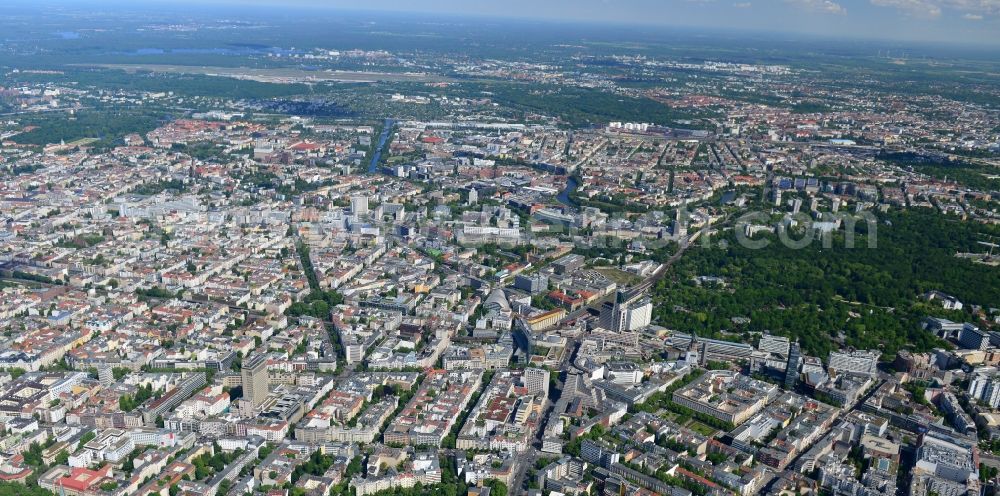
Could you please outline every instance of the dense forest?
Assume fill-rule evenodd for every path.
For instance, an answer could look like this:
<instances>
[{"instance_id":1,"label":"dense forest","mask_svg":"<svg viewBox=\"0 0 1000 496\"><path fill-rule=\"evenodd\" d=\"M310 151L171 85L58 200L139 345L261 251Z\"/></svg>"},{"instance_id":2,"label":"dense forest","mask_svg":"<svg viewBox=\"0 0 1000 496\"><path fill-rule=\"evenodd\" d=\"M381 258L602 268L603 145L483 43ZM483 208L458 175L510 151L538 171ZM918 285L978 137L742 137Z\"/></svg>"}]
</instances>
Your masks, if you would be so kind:
<instances>
[{"instance_id":1,"label":"dense forest","mask_svg":"<svg viewBox=\"0 0 1000 496\"><path fill-rule=\"evenodd\" d=\"M528 83L515 84L507 83L465 83L458 87L450 89L449 93L456 96L475 98L487 97L495 102L527 112L556 116L568 125L577 126L602 125L610 121L648 122L660 125L676 125L678 120L695 120L710 114L697 114L687 110L679 110L647 98L637 98L595 89ZM698 127L697 122L684 127Z\"/></svg>"},{"instance_id":2,"label":"dense forest","mask_svg":"<svg viewBox=\"0 0 1000 496\"><path fill-rule=\"evenodd\" d=\"M923 350L943 344L919 325L920 320L928 315L973 320L971 313L957 314L918 299L919 294L936 289L955 296L967 305L1000 306L1000 267L990 267L955 257L956 252L984 251L977 242L1000 234L998 227L963 221L923 209L883 214L877 227L876 248L868 248L867 235L859 234L854 248L845 248L842 236L827 250L818 241L801 250L784 247L775 237L766 248L754 250L740 245L730 233L726 248L693 246L674 266L672 277L661 281L655 290L657 322L669 328L706 336L748 338L750 333L768 331L797 338L808 353L822 356L841 345L880 349L888 356L903 348ZM692 280L700 275L722 277L725 285L701 286Z\"/></svg>"},{"instance_id":3,"label":"dense forest","mask_svg":"<svg viewBox=\"0 0 1000 496\"><path fill-rule=\"evenodd\" d=\"M967 160L947 160L940 157L930 156L907 152L883 153L878 158L888 161L905 168L939 179L946 179L954 181L971 188L982 191L993 191L1000 190L1000 181L995 170L983 165L979 165Z\"/></svg>"},{"instance_id":4,"label":"dense forest","mask_svg":"<svg viewBox=\"0 0 1000 496\"><path fill-rule=\"evenodd\" d=\"M69 143L84 138L94 138L101 141L91 146L98 146L114 144L127 134L136 133L143 135L165 122L165 116L157 115L147 111L109 110L105 111L84 111L71 115L60 113L35 116L29 124L38 128L16 136L13 140L21 144L34 145L58 144L62 141Z\"/></svg>"}]
</instances>

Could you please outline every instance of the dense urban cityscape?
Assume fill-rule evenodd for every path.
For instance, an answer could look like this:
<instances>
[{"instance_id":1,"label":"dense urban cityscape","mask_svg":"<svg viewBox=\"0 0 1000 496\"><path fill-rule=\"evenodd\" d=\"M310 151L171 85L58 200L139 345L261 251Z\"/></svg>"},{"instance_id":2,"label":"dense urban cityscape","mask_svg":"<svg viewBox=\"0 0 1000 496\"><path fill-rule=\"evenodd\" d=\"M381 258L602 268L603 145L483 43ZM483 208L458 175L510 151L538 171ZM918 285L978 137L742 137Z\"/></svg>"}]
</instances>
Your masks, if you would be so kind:
<instances>
[{"instance_id":1,"label":"dense urban cityscape","mask_svg":"<svg viewBox=\"0 0 1000 496\"><path fill-rule=\"evenodd\" d=\"M0 338L0 495L293 495L671 495L987 495L1000 493L1000 65L994 50L962 52L906 45L807 41L795 48L758 38L743 42L560 25L502 24L431 17L295 16L227 10L89 12L84 6L24 6L0 14Z\"/></svg>"}]
</instances>

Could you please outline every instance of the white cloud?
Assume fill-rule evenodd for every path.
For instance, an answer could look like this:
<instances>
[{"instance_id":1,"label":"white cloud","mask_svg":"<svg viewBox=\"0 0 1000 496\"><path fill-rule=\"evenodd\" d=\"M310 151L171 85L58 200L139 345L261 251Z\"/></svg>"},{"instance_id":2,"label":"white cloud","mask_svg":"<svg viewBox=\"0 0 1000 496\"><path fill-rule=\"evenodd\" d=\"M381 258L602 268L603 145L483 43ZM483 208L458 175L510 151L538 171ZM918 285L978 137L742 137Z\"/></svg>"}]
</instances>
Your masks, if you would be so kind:
<instances>
[{"instance_id":1,"label":"white cloud","mask_svg":"<svg viewBox=\"0 0 1000 496\"><path fill-rule=\"evenodd\" d=\"M909 15L925 18L939 18L945 10L953 10L963 14L964 18L971 20L980 20L987 16L1000 15L1000 0L870 0L872 4L877 6L895 8Z\"/></svg>"},{"instance_id":2,"label":"white cloud","mask_svg":"<svg viewBox=\"0 0 1000 496\"><path fill-rule=\"evenodd\" d=\"M891 7L900 10L909 15L925 18L935 18L941 16L941 7L933 0L870 0L873 5L884 7Z\"/></svg>"},{"instance_id":3,"label":"white cloud","mask_svg":"<svg viewBox=\"0 0 1000 496\"><path fill-rule=\"evenodd\" d=\"M1000 0L943 0L945 4L958 10L974 14L994 15L1000 14Z\"/></svg>"},{"instance_id":4,"label":"white cloud","mask_svg":"<svg viewBox=\"0 0 1000 496\"><path fill-rule=\"evenodd\" d=\"M744 9L751 8L753 3L749 2L740 2L738 3L734 3L733 6L737 8Z\"/></svg>"},{"instance_id":5,"label":"white cloud","mask_svg":"<svg viewBox=\"0 0 1000 496\"><path fill-rule=\"evenodd\" d=\"M846 14L847 10L840 4L831 0L785 0L785 2L803 9L828 14Z\"/></svg>"}]
</instances>

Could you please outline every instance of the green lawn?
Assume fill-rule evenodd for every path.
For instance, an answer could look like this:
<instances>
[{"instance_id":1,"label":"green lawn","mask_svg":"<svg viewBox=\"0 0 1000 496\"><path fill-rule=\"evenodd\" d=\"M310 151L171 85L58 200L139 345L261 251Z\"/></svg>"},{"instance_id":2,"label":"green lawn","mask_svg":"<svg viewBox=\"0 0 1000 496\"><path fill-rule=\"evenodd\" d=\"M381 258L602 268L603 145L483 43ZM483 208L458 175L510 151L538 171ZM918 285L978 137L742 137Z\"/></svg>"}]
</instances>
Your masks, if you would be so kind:
<instances>
[{"instance_id":1,"label":"green lawn","mask_svg":"<svg viewBox=\"0 0 1000 496\"><path fill-rule=\"evenodd\" d=\"M699 433L709 437L713 437L718 431L715 429L698 421L694 420L688 423L687 427Z\"/></svg>"}]
</instances>

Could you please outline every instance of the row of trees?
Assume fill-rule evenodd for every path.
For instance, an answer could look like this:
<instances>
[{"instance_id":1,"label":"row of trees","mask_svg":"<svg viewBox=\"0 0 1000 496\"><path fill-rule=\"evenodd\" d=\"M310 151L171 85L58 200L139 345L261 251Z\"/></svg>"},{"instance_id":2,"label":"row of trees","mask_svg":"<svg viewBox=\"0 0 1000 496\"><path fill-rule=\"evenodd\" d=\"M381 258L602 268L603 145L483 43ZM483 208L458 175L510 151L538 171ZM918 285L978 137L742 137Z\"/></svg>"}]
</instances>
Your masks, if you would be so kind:
<instances>
[{"instance_id":1,"label":"row of trees","mask_svg":"<svg viewBox=\"0 0 1000 496\"><path fill-rule=\"evenodd\" d=\"M311 288L310 292L303 301L293 303L286 311L286 315L296 317L305 315L324 320L329 320L330 308L343 303L343 296L333 290L322 290L311 260L308 246L301 242L297 246L297 250L303 270Z\"/></svg>"}]
</instances>

